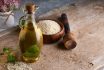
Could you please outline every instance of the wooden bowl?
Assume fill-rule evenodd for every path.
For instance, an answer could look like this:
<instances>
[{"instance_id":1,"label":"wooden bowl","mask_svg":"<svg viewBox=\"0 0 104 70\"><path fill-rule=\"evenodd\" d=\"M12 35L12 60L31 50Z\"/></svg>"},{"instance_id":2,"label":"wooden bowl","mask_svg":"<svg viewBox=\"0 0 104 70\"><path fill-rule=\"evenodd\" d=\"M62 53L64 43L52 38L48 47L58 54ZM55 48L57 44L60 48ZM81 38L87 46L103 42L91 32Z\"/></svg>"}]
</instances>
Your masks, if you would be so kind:
<instances>
[{"instance_id":1,"label":"wooden bowl","mask_svg":"<svg viewBox=\"0 0 104 70\"><path fill-rule=\"evenodd\" d=\"M52 21L55 21L59 24L61 28L60 32L56 33L57 34L47 35L43 34L43 40L44 44L48 44L57 42L59 40L64 36L65 32L64 31L64 27L62 23L58 21L54 20Z\"/></svg>"}]
</instances>

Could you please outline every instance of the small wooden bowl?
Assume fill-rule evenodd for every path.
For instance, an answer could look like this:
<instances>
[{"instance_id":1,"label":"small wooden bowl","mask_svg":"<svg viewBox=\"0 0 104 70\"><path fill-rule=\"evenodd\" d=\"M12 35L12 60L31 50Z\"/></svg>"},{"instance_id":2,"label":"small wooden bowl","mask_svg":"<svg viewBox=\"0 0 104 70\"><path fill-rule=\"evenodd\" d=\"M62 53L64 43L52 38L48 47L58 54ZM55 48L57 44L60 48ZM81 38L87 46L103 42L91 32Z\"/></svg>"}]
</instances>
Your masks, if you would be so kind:
<instances>
[{"instance_id":1,"label":"small wooden bowl","mask_svg":"<svg viewBox=\"0 0 104 70\"><path fill-rule=\"evenodd\" d=\"M59 24L61 28L60 32L56 33L57 34L47 35L43 34L43 40L44 44L48 44L57 42L59 40L64 36L65 32L64 31L64 27L62 23L58 21L54 20L52 21L55 21Z\"/></svg>"}]
</instances>

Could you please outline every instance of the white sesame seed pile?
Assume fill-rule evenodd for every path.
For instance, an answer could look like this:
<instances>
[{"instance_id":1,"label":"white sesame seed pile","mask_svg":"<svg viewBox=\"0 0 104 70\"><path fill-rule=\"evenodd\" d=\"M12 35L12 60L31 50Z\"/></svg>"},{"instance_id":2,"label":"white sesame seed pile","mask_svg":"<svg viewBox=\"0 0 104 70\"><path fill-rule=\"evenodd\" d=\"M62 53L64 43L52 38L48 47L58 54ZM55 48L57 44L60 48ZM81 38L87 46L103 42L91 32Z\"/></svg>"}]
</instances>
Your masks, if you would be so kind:
<instances>
[{"instance_id":1,"label":"white sesame seed pile","mask_svg":"<svg viewBox=\"0 0 104 70\"><path fill-rule=\"evenodd\" d=\"M16 62L15 64L11 63L9 63L5 66L7 66L7 70L32 70L32 69L28 64L21 62Z\"/></svg>"},{"instance_id":2,"label":"white sesame seed pile","mask_svg":"<svg viewBox=\"0 0 104 70\"><path fill-rule=\"evenodd\" d=\"M40 22L39 20L38 27L40 27L41 31L42 29L43 34L48 35L55 34L59 32L60 32L61 28L59 24L57 22L50 20L41 20Z\"/></svg>"}]
</instances>

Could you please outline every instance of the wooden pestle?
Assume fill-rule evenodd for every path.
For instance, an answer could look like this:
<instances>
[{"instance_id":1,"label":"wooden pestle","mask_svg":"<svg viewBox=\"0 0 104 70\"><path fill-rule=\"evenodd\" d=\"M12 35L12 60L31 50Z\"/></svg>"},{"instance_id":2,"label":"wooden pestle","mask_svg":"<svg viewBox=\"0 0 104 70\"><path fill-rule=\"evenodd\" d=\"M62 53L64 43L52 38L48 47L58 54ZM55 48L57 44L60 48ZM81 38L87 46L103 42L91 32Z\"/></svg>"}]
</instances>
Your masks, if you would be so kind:
<instances>
[{"instance_id":1,"label":"wooden pestle","mask_svg":"<svg viewBox=\"0 0 104 70\"><path fill-rule=\"evenodd\" d=\"M60 18L59 16L59 20L63 23L65 30L65 36L64 34L63 41L62 42L65 48L67 49L71 49L75 48L77 44L74 38L72 33L70 31L70 27L68 21L67 16L64 12L61 16Z\"/></svg>"}]
</instances>

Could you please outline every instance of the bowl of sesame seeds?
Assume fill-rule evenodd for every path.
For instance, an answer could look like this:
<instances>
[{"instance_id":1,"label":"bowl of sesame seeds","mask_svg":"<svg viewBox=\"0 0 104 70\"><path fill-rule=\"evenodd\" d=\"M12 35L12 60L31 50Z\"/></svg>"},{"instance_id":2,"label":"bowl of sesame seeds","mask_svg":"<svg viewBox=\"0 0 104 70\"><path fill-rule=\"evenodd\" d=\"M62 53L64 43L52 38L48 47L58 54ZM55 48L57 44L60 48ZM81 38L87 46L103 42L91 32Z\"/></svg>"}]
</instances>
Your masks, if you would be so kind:
<instances>
[{"instance_id":1,"label":"bowl of sesame seeds","mask_svg":"<svg viewBox=\"0 0 104 70\"><path fill-rule=\"evenodd\" d=\"M38 26L41 30L43 34L43 40L45 44L48 44L56 42L62 38L64 34L64 27L62 23L58 21L52 20L41 20L38 22Z\"/></svg>"}]
</instances>

